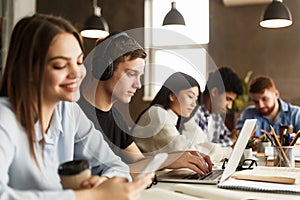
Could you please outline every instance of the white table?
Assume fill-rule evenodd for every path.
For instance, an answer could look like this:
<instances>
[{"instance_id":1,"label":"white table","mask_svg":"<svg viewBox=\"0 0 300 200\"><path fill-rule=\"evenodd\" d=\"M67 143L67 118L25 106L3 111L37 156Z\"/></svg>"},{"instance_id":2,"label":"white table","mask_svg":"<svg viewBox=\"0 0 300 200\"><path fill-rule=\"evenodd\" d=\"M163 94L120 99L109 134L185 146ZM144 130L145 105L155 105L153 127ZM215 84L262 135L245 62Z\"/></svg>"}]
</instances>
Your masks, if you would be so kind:
<instances>
[{"instance_id":1,"label":"white table","mask_svg":"<svg viewBox=\"0 0 300 200\"><path fill-rule=\"evenodd\" d=\"M248 191L236 190L222 189L217 187L217 185L197 184L185 184L197 189L197 193L201 194L204 196L198 197L194 197L187 195L181 194L173 191L174 186L179 183L171 183L159 182L158 184L153 186L149 189L145 191L140 199L143 200L152 200L157 199L162 200L166 199L167 200L171 199L174 200L198 200L202 199L211 200L239 200L243 199L244 200L248 199L273 200L300 200L300 195L279 194L275 193L253 192ZM265 165L267 160L261 155L257 155L258 161L257 159L258 165Z\"/></svg>"},{"instance_id":2,"label":"white table","mask_svg":"<svg viewBox=\"0 0 300 200\"><path fill-rule=\"evenodd\" d=\"M179 183L166 183L160 182L149 189L145 191L140 199L143 200L153 200L157 199L162 200L166 199L179 200L194 200L199 199L218 200L222 200L249 199L253 199L276 200L300 200L300 195L277 194L273 193L253 192L244 191L236 190L231 190L218 188L217 185L193 184L185 184L190 186L199 188L199 194L203 193L203 197L193 198L189 195L182 195L179 193L171 191L174 186Z\"/></svg>"},{"instance_id":3,"label":"white table","mask_svg":"<svg viewBox=\"0 0 300 200\"><path fill-rule=\"evenodd\" d=\"M159 182L158 184L147 190L143 193L140 199L143 200L153 200L157 199L162 200L198 200L202 199L211 200L243 200L249 199L272 200L300 200L300 195L280 194L275 193L255 192L236 190L222 189L217 187L217 185L197 184L184 184L186 185L190 185L194 190L196 186L197 193L201 194L204 196L199 197L195 197L188 195L181 194L173 191L174 186L179 183L169 183ZM258 165L266 165L266 159L263 154L255 154L257 161Z\"/></svg>"}]
</instances>

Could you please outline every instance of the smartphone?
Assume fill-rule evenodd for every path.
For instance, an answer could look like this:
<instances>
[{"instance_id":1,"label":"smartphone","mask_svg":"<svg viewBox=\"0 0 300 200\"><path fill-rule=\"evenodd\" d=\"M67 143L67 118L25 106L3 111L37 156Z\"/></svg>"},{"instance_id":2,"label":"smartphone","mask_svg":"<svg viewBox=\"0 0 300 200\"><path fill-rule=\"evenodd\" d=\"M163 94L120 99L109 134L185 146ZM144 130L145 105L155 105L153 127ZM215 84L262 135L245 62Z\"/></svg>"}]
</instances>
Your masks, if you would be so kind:
<instances>
[{"instance_id":1,"label":"smartphone","mask_svg":"<svg viewBox=\"0 0 300 200\"><path fill-rule=\"evenodd\" d=\"M160 154L156 154L153 158L141 172L136 178L137 179L138 179L148 173L150 173L154 172L159 169L160 166L166 161L168 157L168 153L158 153Z\"/></svg>"}]
</instances>

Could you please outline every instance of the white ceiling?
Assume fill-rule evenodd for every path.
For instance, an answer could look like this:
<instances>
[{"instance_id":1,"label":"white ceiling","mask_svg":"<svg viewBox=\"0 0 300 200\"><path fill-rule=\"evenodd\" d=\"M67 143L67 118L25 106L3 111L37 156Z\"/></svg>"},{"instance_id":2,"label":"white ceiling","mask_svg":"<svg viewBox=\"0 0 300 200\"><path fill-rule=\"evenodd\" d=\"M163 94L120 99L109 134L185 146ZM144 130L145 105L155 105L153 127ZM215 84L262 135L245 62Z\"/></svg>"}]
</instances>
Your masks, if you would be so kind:
<instances>
[{"instance_id":1,"label":"white ceiling","mask_svg":"<svg viewBox=\"0 0 300 200\"><path fill-rule=\"evenodd\" d=\"M239 6L248 5L263 4L271 3L273 1L271 0L223 0L224 5L227 6Z\"/></svg>"}]
</instances>

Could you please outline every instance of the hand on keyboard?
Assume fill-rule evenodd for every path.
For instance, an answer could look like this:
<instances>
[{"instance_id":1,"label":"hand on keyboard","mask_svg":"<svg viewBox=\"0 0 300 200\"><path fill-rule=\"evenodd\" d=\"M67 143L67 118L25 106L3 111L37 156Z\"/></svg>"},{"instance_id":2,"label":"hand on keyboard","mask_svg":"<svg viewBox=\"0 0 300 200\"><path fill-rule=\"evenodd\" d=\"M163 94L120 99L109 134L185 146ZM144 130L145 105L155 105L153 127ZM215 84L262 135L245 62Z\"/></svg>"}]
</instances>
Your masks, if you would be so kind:
<instances>
[{"instance_id":1,"label":"hand on keyboard","mask_svg":"<svg viewBox=\"0 0 300 200\"><path fill-rule=\"evenodd\" d=\"M202 176L196 173L194 173L190 174L183 178L185 179L189 179L204 180L204 179L207 180L214 180L221 177L221 176L223 172L223 170L216 170L212 171Z\"/></svg>"}]
</instances>

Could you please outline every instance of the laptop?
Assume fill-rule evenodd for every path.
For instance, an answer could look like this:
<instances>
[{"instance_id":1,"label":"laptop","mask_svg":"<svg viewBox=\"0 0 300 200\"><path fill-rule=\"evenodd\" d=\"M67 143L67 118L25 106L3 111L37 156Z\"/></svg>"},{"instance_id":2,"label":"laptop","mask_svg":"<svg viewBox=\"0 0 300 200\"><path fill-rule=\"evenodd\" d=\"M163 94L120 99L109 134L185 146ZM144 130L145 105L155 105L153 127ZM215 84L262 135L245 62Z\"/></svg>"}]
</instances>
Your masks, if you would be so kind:
<instances>
[{"instance_id":1,"label":"laptop","mask_svg":"<svg viewBox=\"0 0 300 200\"><path fill-rule=\"evenodd\" d=\"M257 119L247 119L244 124L235 145L227 164L224 170L214 170L209 174L203 177L194 172L190 170L184 169L179 169L168 171L170 172L161 171L157 173L157 180L161 182L166 182L189 183L195 183L212 184L216 184L224 182L227 179L236 171L244 150L246 146L251 133L254 128L256 124Z\"/></svg>"}]
</instances>

